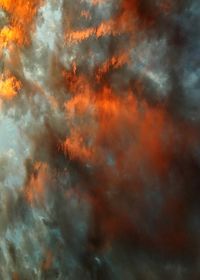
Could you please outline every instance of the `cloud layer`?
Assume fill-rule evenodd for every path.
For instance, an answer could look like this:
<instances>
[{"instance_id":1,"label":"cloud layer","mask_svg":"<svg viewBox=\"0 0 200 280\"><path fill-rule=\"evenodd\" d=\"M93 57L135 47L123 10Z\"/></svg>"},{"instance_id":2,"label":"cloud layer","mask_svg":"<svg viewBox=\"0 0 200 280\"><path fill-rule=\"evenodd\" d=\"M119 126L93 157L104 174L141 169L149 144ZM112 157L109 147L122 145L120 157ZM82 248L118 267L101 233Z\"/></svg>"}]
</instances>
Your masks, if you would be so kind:
<instances>
[{"instance_id":1,"label":"cloud layer","mask_svg":"<svg viewBox=\"0 0 200 280\"><path fill-rule=\"evenodd\" d=\"M172 1L131 0L90 0L30 1L11 1L0 0L0 71L0 171L1 205L0 278L5 279L140 279L199 279L199 272L199 171L200 159L199 140L200 103L198 89L199 81L198 58L199 42L198 29L199 5L197 0L176 2Z\"/></svg>"}]
</instances>

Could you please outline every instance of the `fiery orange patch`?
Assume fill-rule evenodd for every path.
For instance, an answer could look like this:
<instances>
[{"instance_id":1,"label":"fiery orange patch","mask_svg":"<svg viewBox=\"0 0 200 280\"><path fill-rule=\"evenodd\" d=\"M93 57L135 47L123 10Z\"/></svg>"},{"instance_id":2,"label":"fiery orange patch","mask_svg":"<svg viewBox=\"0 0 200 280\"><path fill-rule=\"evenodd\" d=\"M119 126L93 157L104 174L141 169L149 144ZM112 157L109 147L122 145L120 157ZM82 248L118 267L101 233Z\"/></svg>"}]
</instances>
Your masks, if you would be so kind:
<instances>
[{"instance_id":1,"label":"fiery orange patch","mask_svg":"<svg viewBox=\"0 0 200 280\"><path fill-rule=\"evenodd\" d=\"M22 42L22 35L20 30L15 27L11 28L6 26L0 32L0 48L3 48L8 47L9 43L13 42L14 43L21 44Z\"/></svg>"},{"instance_id":2,"label":"fiery orange patch","mask_svg":"<svg viewBox=\"0 0 200 280\"><path fill-rule=\"evenodd\" d=\"M0 96L2 99L6 99L9 100L16 96L21 87L21 83L13 76L11 76L7 78L5 78L1 76L0 79Z\"/></svg>"},{"instance_id":3,"label":"fiery orange patch","mask_svg":"<svg viewBox=\"0 0 200 280\"><path fill-rule=\"evenodd\" d=\"M2 43L0 40L1 46L2 47L3 47L11 42L15 42L19 45L21 45L25 43L28 43L30 34L30 29L32 26L33 20L36 14L38 7L38 5L42 2L39 0L28 1L24 0L15 0L17 1L9 0L0 0L0 7L2 7L9 15L10 22L9 23L9 27L4 27L2 31L1 29L1 33L0 37L2 41L3 38L4 40Z\"/></svg>"},{"instance_id":4,"label":"fiery orange patch","mask_svg":"<svg viewBox=\"0 0 200 280\"><path fill-rule=\"evenodd\" d=\"M113 69L117 69L121 67L127 63L129 59L129 57L128 53L123 53L117 56L114 56L107 60L103 65L98 68L96 76L97 81L100 81L101 77L105 74L109 72L109 71Z\"/></svg>"},{"instance_id":5,"label":"fiery orange patch","mask_svg":"<svg viewBox=\"0 0 200 280\"><path fill-rule=\"evenodd\" d=\"M119 170L126 169L124 170L134 169L134 166L141 163L146 160L151 167L161 171L165 169L167 165L169 157L169 150L172 139L173 126L170 122L162 108L151 108L143 101L138 102L132 92L124 92L122 97L117 96L111 88L106 87L95 93L90 84L84 76L72 76L67 75L69 87L74 96L65 104L67 122L70 126L70 132L69 136L65 141L63 147L66 153L72 158L77 158L83 161L95 163L101 162L106 164L105 151L106 149L112 153Z\"/></svg>"},{"instance_id":6,"label":"fiery orange patch","mask_svg":"<svg viewBox=\"0 0 200 280\"><path fill-rule=\"evenodd\" d=\"M74 31L67 32L66 34L66 38L67 42L74 43L79 43L92 37L96 37L97 39L102 37L109 36L117 36L121 34L132 32L135 29L133 24L132 23L132 19L131 22L127 21L126 19L128 15L127 14L123 14L123 15L116 19L111 19L107 21L101 22L99 26L95 27L91 27L86 29Z\"/></svg>"},{"instance_id":7,"label":"fiery orange patch","mask_svg":"<svg viewBox=\"0 0 200 280\"><path fill-rule=\"evenodd\" d=\"M12 47L14 45L20 47L29 42L32 28L33 26L33 20L36 14L40 0L27 1L25 0L15 0L17 1L9 0L0 0L0 8L4 9L9 16L9 24L4 26L0 30L0 47L1 59L3 59L3 52L6 48L7 53L11 53ZM0 78L0 98L9 100L16 96L21 87L21 82L17 80L14 76L9 75L8 78L6 72L8 70L3 69L3 73Z\"/></svg>"}]
</instances>

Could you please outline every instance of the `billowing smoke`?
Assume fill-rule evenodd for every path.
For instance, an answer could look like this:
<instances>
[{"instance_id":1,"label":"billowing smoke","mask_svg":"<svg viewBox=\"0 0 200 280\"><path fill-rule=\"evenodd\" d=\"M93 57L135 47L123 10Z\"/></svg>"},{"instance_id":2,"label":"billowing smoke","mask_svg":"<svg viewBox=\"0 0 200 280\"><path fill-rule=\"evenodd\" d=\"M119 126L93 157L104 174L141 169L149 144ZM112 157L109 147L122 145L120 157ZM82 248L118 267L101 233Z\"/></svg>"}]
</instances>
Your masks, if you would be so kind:
<instances>
[{"instance_id":1,"label":"billowing smoke","mask_svg":"<svg viewBox=\"0 0 200 280\"><path fill-rule=\"evenodd\" d=\"M200 129L199 60L199 22L200 6L197 0L184 1L160 0L31 0L0 0L0 185L0 218L0 279L31 279L90 280L175 279L180 280L199 279L200 241L200 202L199 197L200 175Z\"/></svg>"}]
</instances>

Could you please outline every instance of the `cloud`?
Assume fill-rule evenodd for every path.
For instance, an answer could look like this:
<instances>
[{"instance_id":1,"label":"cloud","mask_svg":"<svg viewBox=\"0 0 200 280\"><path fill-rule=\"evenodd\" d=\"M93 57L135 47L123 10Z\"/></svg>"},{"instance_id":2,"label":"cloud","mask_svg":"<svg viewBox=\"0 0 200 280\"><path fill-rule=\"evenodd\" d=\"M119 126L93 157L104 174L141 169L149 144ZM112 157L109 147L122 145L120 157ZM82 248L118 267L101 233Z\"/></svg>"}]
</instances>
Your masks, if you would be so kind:
<instances>
[{"instance_id":1,"label":"cloud","mask_svg":"<svg viewBox=\"0 0 200 280\"><path fill-rule=\"evenodd\" d=\"M198 277L199 221L199 126L198 67L197 63L199 39L194 27L198 17L198 1L175 3L171 1L134 0L108 1L34 1L30 4L23 1L0 1L2 12L2 25L0 35L2 65L1 69L3 78L0 84L0 154L1 220L0 227L2 235L0 257L1 261L0 276L4 279L126 279L159 279L164 276L179 279ZM3 21L6 14L9 22Z\"/></svg>"}]
</instances>

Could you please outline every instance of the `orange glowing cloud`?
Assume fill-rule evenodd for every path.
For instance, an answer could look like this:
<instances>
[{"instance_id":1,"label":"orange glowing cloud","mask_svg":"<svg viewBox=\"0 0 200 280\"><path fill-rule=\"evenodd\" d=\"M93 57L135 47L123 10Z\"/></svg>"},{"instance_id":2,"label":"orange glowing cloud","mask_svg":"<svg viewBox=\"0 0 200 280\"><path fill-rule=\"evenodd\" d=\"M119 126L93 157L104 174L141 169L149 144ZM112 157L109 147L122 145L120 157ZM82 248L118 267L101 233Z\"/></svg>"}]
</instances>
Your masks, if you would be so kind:
<instances>
[{"instance_id":1,"label":"orange glowing cloud","mask_svg":"<svg viewBox=\"0 0 200 280\"><path fill-rule=\"evenodd\" d=\"M13 76L11 76L7 78L0 77L0 98L4 99L5 100L9 100L16 96L21 87L21 83Z\"/></svg>"},{"instance_id":2,"label":"orange glowing cloud","mask_svg":"<svg viewBox=\"0 0 200 280\"><path fill-rule=\"evenodd\" d=\"M123 14L122 16L116 19L109 19L111 20L101 22L99 26L87 28L82 30L72 31L66 33L66 38L67 42L74 43L79 43L92 37L96 37L97 39L102 37L109 36L117 36L121 34L132 32L135 28L134 27L130 22L126 20L127 15Z\"/></svg>"},{"instance_id":3,"label":"orange glowing cloud","mask_svg":"<svg viewBox=\"0 0 200 280\"><path fill-rule=\"evenodd\" d=\"M22 35L20 30L15 27L9 27L5 26L7 27L2 28L0 32L0 49L7 47L9 43L13 42L14 43L21 44L22 42Z\"/></svg>"},{"instance_id":4,"label":"orange glowing cloud","mask_svg":"<svg viewBox=\"0 0 200 280\"><path fill-rule=\"evenodd\" d=\"M163 171L168 166L170 155L169 150L173 140L173 126L166 115L164 109L156 107L151 108L143 101L138 102L132 91L124 92L123 96L119 96L110 88L105 86L100 90L95 92L87 79L83 76L77 76L73 73L65 75L68 79L68 85L73 95L65 104L67 122L70 127L70 132L63 145L66 154L70 155L70 158L77 158L82 161L95 163L101 162L106 165L107 157L106 150L110 151L115 160L115 166L120 170L124 169L131 172L137 164L142 164L146 161L151 168L155 168L158 171Z\"/></svg>"},{"instance_id":5,"label":"orange glowing cloud","mask_svg":"<svg viewBox=\"0 0 200 280\"><path fill-rule=\"evenodd\" d=\"M21 82L17 80L13 75L7 75L6 62L8 62L9 58L3 58L3 52L6 48L7 53L12 55L10 51L16 47L13 46L20 47L29 42L31 34L31 30L33 26L33 20L36 14L39 4L42 1L38 0L29 1L23 0L15 0L17 1L9 0L0 0L0 6L8 15L9 19L9 23L4 25L0 30L0 49L1 59L4 59L4 68L3 73L0 78L0 98L9 100L16 96L21 87Z\"/></svg>"},{"instance_id":6,"label":"orange glowing cloud","mask_svg":"<svg viewBox=\"0 0 200 280\"><path fill-rule=\"evenodd\" d=\"M109 72L109 71L113 69L117 69L121 67L126 64L129 60L129 56L128 53L123 53L117 56L114 56L110 58L99 67L97 71L96 77L97 81L100 81L101 77L105 74Z\"/></svg>"},{"instance_id":7,"label":"orange glowing cloud","mask_svg":"<svg viewBox=\"0 0 200 280\"><path fill-rule=\"evenodd\" d=\"M36 15L38 8L38 7L41 2L40 0L27 1L25 0L15 0L17 1L9 0L0 0L0 8L3 8L9 15L9 26L5 26L0 32L0 48L7 46L9 43L13 42L20 46L29 42L30 32L31 27L32 29L33 20Z\"/></svg>"}]
</instances>

